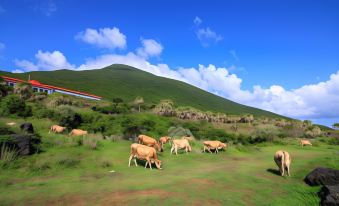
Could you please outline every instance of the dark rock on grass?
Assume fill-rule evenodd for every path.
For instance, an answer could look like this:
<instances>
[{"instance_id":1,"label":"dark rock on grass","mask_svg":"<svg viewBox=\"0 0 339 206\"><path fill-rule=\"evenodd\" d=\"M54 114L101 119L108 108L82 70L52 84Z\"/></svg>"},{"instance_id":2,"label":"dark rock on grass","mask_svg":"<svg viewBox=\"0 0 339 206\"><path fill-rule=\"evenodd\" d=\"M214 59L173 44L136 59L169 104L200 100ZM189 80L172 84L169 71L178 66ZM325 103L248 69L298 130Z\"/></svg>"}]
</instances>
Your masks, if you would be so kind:
<instances>
[{"instance_id":1,"label":"dark rock on grass","mask_svg":"<svg viewBox=\"0 0 339 206\"><path fill-rule=\"evenodd\" d=\"M20 125L20 127L21 131L32 134L34 133L34 129L32 123L24 123Z\"/></svg>"},{"instance_id":2,"label":"dark rock on grass","mask_svg":"<svg viewBox=\"0 0 339 206\"><path fill-rule=\"evenodd\" d=\"M328 186L335 185L339 185L339 170L332 169L328 168L322 168L320 167L315 169L306 176L304 180L308 185L312 186L325 185L330 185Z\"/></svg>"},{"instance_id":3,"label":"dark rock on grass","mask_svg":"<svg viewBox=\"0 0 339 206\"><path fill-rule=\"evenodd\" d=\"M38 145L41 143L40 138L34 135L33 135L14 134L10 136L12 140L6 143L5 144L12 148L14 148L18 151L18 155L22 155L20 156L32 154L38 151Z\"/></svg>"},{"instance_id":4,"label":"dark rock on grass","mask_svg":"<svg viewBox=\"0 0 339 206\"><path fill-rule=\"evenodd\" d=\"M336 186L324 186L320 192L319 193L319 194L321 198L321 205L324 206L338 206L339 204L339 185L334 185Z\"/></svg>"}]
</instances>

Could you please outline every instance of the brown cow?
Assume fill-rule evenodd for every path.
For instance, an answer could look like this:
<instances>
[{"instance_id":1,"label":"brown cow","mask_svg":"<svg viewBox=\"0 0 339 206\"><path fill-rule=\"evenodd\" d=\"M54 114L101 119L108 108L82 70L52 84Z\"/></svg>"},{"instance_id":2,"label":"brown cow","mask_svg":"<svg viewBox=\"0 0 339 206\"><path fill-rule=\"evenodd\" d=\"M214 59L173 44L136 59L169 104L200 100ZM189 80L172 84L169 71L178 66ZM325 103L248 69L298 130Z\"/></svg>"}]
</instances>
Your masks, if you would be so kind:
<instances>
[{"instance_id":1,"label":"brown cow","mask_svg":"<svg viewBox=\"0 0 339 206\"><path fill-rule=\"evenodd\" d=\"M163 152L164 147L164 143L165 145L168 141L170 144L171 137L163 136L165 137L160 137L159 141L161 145L161 149Z\"/></svg>"},{"instance_id":2,"label":"brown cow","mask_svg":"<svg viewBox=\"0 0 339 206\"><path fill-rule=\"evenodd\" d=\"M187 153L192 151L191 147L187 139L174 139L176 140L172 140L172 144L171 153L169 154L172 154L174 150L177 156L177 150L180 149L185 149L186 153L187 155Z\"/></svg>"},{"instance_id":3,"label":"brown cow","mask_svg":"<svg viewBox=\"0 0 339 206\"><path fill-rule=\"evenodd\" d=\"M148 164L149 164L151 170L152 168L152 163L156 163L155 164L158 169L162 169L161 166L161 162L157 157L156 150L152 147L146 146L141 144L133 143L131 146L131 150L129 159L129 163L128 165L130 168L131 161L134 157L135 166L138 166L136 160L136 158L143 160L146 160L145 167L146 169Z\"/></svg>"},{"instance_id":4,"label":"brown cow","mask_svg":"<svg viewBox=\"0 0 339 206\"><path fill-rule=\"evenodd\" d=\"M159 143L154 138L144 135L139 135L138 138L138 143L141 144L151 147L154 147L157 151L161 151L161 148Z\"/></svg>"},{"instance_id":5,"label":"brown cow","mask_svg":"<svg viewBox=\"0 0 339 206\"><path fill-rule=\"evenodd\" d=\"M276 152L274 156L274 160L278 167L282 177L283 175L284 177L285 170L285 168L289 177L290 175L290 171L291 157L288 152L279 150L279 151Z\"/></svg>"},{"instance_id":6,"label":"brown cow","mask_svg":"<svg viewBox=\"0 0 339 206\"><path fill-rule=\"evenodd\" d=\"M227 145L226 144L219 141L205 141L203 142L204 146L203 152L207 151L206 150L206 149L211 153L212 153L211 150L212 149L214 149L216 154L218 153L219 149L223 149L227 147Z\"/></svg>"},{"instance_id":7,"label":"brown cow","mask_svg":"<svg viewBox=\"0 0 339 206\"><path fill-rule=\"evenodd\" d=\"M312 146L311 142L309 140L305 140L301 139L300 142L301 147L305 146L303 145L308 145Z\"/></svg>"},{"instance_id":8,"label":"brown cow","mask_svg":"<svg viewBox=\"0 0 339 206\"><path fill-rule=\"evenodd\" d=\"M66 129L66 127L64 127L57 125L53 125L50 127L49 134L52 130L52 132L57 133L61 133L65 131Z\"/></svg>"},{"instance_id":9,"label":"brown cow","mask_svg":"<svg viewBox=\"0 0 339 206\"><path fill-rule=\"evenodd\" d=\"M69 135L76 136L87 135L88 133L89 132L79 129L73 129L69 134Z\"/></svg>"}]
</instances>

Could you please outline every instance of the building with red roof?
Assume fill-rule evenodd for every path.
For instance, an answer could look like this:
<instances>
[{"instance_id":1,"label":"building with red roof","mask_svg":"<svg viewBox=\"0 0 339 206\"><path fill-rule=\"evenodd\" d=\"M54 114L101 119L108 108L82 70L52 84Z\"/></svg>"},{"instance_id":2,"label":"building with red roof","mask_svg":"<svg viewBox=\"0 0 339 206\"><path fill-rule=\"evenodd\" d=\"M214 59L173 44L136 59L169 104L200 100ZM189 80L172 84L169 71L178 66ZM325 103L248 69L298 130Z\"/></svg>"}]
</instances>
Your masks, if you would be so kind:
<instances>
[{"instance_id":1,"label":"building with red roof","mask_svg":"<svg viewBox=\"0 0 339 206\"><path fill-rule=\"evenodd\" d=\"M87 93L83 92L76 91L60 87L53 86L45 84L43 84L36 80L25 81L23 80L5 76L1 76L4 80L9 86L15 86L15 84L20 83L26 83L31 84L32 88L34 92L44 92L48 94L51 94L55 92L76 96L88 99L96 100L100 100L103 98L102 97Z\"/></svg>"}]
</instances>

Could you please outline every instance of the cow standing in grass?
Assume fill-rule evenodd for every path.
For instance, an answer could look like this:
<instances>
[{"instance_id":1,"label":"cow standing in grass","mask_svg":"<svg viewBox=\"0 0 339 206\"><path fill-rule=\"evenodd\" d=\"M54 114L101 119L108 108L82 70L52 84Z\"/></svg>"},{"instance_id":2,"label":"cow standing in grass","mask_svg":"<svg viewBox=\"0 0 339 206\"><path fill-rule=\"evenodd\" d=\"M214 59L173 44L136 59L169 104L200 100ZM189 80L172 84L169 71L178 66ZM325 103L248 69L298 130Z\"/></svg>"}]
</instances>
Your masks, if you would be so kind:
<instances>
[{"instance_id":1,"label":"cow standing in grass","mask_svg":"<svg viewBox=\"0 0 339 206\"><path fill-rule=\"evenodd\" d=\"M302 140L304 139L300 140L300 143L301 147L306 146L304 145L308 145L312 146L311 142L308 140Z\"/></svg>"},{"instance_id":2,"label":"cow standing in grass","mask_svg":"<svg viewBox=\"0 0 339 206\"><path fill-rule=\"evenodd\" d=\"M223 149L227 147L227 145L226 144L219 141L205 141L203 142L204 146L203 152L205 152L207 150L211 153L212 153L211 149L215 150L216 155L220 149Z\"/></svg>"},{"instance_id":3,"label":"cow standing in grass","mask_svg":"<svg viewBox=\"0 0 339 206\"><path fill-rule=\"evenodd\" d=\"M156 163L155 164L158 169L162 169L161 166L161 161L158 159L156 151L153 147L151 147L135 143L134 142L131 146L131 150L129 159L129 163L128 165L130 168L131 160L134 159L135 165L136 166L138 166L136 161L136 157L137 158L141 160L146 160L145 167L146 169L148 164L149 164L151 170L152 168L152 163Z\"/></svg>"},{"instance_id":4,"label":"cow standing in grass","mask_svg":"<svg viewBox=\"0 0 339 206\"><path fill-rule=\"evenodd\" d=\"M290 175L290 171L291 157L288 152L279 150L279 151L276 152L274 156L274 160L278 167L282 177L283 175L284 177L285 169L289 177Z\"/></svg>"},{"instance_id":5,"label":"cow standing in grass","mask_svg":"<svg viewBox=\"0 0 339 206\"><path fill-rule=\"evenodd\" d=\"M155 148L156 150L160 152L161 150L160 143L159 145L158 141L151 137L144 135L139 135L138 138L138 143L141 144L151 147Z\"/></svg>"},{"instance_id":6,"label":"cow standing in grass","mask_svg":"<svg viewBox=\"0 0 339 206\"><path fill-rule=\"evenodd\" d=\"M187 155L187 153L192 151L191 147L187 139L176 139L172 141L172 146L171 151L170 155L171 154L175 151L175 152L177 156L177 150L180 149L185 149L186 153Z\"/></svg>"},{"instance_id":7,"label":"cow standing in grass","mask_svg":"<svg viewBox=\"0 0 339 206\"><path fill-rule=\"evenodd\" d=\"M50 127L49 134L50 132L57 133L63 133L66 129L66 127L64 127L57 125L53 125Z\"/></svg>"},{"instance_id":8,"label":"cow standing in grass","mask_svg":"<svg viewBox=\"0 0 339 206\"><path fill-rule=\"evenodd\" d=\"M88 134L88 132L80 129L74 129L68 134L71 136L83 136Z\"/></svg>"},{"instance_id":9,"label":"cow standing in grass","mask_svg":"<svg viewBox=\"0 0 339 206\"><path fill-rule=\"evenodd\" d=\"M170 144L171 137L170 137L164 136L166 137L161 137L160 136L159 141L161 145L161 151L165 150L164 149L164 143L165 145L168 141Z\"/></svg>"}]
</instances>

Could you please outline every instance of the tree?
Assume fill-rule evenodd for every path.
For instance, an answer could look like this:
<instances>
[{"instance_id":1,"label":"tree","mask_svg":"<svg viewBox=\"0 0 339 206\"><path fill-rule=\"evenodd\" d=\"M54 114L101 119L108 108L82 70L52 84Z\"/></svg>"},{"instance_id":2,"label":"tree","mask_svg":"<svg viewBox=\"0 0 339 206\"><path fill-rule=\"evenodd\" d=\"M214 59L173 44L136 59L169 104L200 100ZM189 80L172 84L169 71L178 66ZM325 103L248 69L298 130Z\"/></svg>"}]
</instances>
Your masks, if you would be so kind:
<instances>
[{"instance_id":1,"label":"tree","mask_svg":"<svg viewBox=\"0 0 339 206\"><path fill-rule=\"evenodd\" d=\"M32 96L33 92L31 85L26 83L17 83L14 88L14 93L19 95L20 99L26 100L30 98Z\"/></svg>"},{"instance_id":2,"label":"tree","mask_svg":"<svg viewBox=\"0 0 339 206\"><path fill-rule=\"evenodd\" d=\"M136 97L133 103L134 103L134 105L138 106L138 110L140 113L141 109L141 105L144 104L144 100L143 97L139 96L137 97Z\"/></svg>"}]
</instances>

